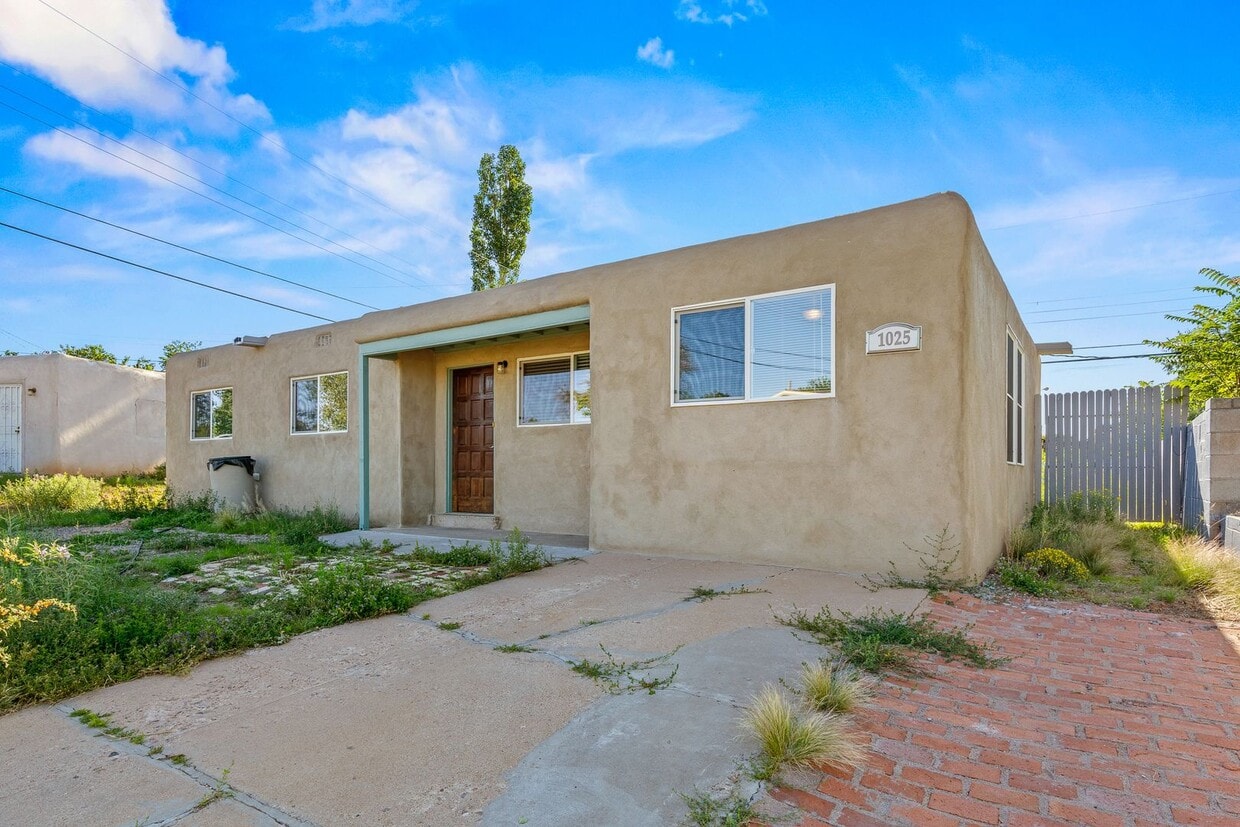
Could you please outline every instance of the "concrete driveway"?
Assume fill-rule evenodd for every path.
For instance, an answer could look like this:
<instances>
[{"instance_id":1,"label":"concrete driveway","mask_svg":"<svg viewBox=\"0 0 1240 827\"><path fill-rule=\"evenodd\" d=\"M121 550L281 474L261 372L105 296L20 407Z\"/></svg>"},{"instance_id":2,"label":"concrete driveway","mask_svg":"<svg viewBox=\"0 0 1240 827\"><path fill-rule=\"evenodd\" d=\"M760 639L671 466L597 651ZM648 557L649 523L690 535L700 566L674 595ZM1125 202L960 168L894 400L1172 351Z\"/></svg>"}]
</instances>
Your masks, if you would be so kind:
<instances>
[{"instance_id":1,"label":"concrete driveway","mask_svg":"<svg viewBox=\"0 0 1240 827\"><path fill-rule=\"evenodd\" d=\"M815 611L824 604L853 612L875 605L909 612L925 597L916 590L866 591L848 576L791 568L601 553L417 606L413 612L311 633L280 646L201 664L182 677L150 677L0 718L0 822L27 825L500 825L675 825L687 812L680 793L723 792L744 780L737 770L756 749L738 729L741 709L763 684L792 676L803 662L825 654L774 620L795 606ZM620 674L618 694L570 670L570 661L607 661L602 646L617 663L664 659ZM112 721L147 736L142 745L99 735L67 714L78 707L112 715ZM671 680L667 688L629 693L622 685L646 676ZM695 587L762 590L687 602ZM536 651L498 651L502 644Z\"/></svg>"}]
</instances>

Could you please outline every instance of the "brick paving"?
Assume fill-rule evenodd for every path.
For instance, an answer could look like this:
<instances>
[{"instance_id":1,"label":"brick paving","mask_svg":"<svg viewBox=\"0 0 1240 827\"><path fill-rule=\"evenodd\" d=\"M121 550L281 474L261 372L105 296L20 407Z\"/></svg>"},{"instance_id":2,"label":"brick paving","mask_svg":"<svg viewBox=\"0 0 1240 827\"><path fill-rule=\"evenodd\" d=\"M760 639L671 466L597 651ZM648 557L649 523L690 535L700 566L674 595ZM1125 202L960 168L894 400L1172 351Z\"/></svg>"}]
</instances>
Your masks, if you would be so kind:
<instances>
[{"instance_id":1,"label":"brick paving","mask_svg":"<svg viewBox=\"0 0 1240 827\"><path fill-rule=\"evenodd\" d=\"M943 626L977 625L969 633L974 640L993 642L997 654L1012 658L1004 667L983 670L937 660L923 661L924 677L885 679L860 724L871 736L873 751L867 765L854 771L815 773L816 788L774 787L768 794L798 811L801 826L848 825L1082 825L1129 827L1175 824L1240 826L1240 626L1084 604L1032 600L1001 604L950 594L932 603L931 614Z\"/></svg>"}]
</instances>

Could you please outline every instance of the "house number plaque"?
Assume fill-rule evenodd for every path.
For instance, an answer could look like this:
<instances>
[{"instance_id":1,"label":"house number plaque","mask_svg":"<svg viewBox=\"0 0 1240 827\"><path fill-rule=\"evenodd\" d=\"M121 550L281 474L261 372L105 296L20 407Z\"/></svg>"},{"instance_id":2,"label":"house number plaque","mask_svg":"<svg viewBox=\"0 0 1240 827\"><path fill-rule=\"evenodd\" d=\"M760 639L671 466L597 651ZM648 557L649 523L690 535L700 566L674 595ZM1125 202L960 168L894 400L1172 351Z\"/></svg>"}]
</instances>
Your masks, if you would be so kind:
<instances>
[{"instance_id":1,"label":"house number plaque","mask_svg":"<svg viewBox=\"0 0 1240 827\"><path fill-rule=\"evenodd\" d=\"M866 332L866 354L891 352L916 351L921 349L922 327L913 325L893 322L882 325Z\"/></svg>"}]
</instances>

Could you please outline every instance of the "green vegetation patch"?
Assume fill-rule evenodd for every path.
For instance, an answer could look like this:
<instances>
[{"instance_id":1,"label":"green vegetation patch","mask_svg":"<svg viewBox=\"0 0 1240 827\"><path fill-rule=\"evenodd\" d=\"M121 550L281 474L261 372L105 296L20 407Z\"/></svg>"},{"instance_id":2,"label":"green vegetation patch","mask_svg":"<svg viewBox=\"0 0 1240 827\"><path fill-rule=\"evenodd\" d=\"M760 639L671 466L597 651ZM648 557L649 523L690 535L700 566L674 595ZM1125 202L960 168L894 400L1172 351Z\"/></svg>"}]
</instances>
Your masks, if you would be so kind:
<instances>
[{"instance_id":1,"label":"green vegetation patch","mask_svg":"<svg viewBox=\"0 0 1240 827\"><path fill-rule=\"evenodd\" d=\"M886 671L916 673L915 658L917 652L935 653L949 660L960 660L978 667L993 667L1006 661L988 655L989 647L971 642L964 631L939 628L930 617L916 617L891 611L873 610L860 616L845 612L835 613L825 606L812 617L802 610L795 610L789 617L776 619L781 623L811 634L818 643L838 648L841 658L859 669L876 674Z\"/></svg>"}]
</instances>

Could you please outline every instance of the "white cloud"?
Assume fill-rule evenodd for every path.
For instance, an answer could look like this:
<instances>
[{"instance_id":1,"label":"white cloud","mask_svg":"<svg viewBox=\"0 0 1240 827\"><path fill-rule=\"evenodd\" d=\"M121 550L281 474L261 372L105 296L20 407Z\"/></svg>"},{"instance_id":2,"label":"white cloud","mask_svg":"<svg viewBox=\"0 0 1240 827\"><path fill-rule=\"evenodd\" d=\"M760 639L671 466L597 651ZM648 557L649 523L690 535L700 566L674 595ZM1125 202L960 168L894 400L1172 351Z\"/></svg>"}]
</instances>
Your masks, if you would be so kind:
<instances>
[{"instance_id":1,"label":"white cloud","mask_svg":"<svg viewBox=\"0 0 1240 827\"><path fill-rule=\"evenodd\" d=\"M747 22L750 18L767 16L768 10L763 0L721 0L715 3L705 3L694 0L681 0L675 12L677 18L693 23L708 24L719 23L730 27L735 23Z\"/></svg>"},{"instance_id":2,"label":"white cloud","mask_svg":"<svg viewBox=\"0 0 1240 827\"><path fill-rule=\"evenodd\" d=\"M135 179L152 186L169 187L173 185L157 176L163 176L182 183L189 183L176 173L193 174L192 164L184 157L177 154L167 147L142 136L133 135L122 139L126 145L106 140L95 133L79 127L58 132L49 132L36 135L25 143L25 151L44 160L70 164L85 172L117 179ZM151 169L155 174L142 171Z\"/></svg>"},{"instance_id":3,"label":"white cloud","mask_svg":"<svg viewBox=\"0 0 1240 827\"><path fill-rule=\"evenodd\" d=\"M308 17L290 19L288 26L305 33L346 26L363 27L381 23L397 23L406 20L418 5L417 0L314 0Z\"/></svg>"},{"instance_id":4,"label":"white cloud","mask_svg":"<svg viewBox=\"0 0 1240 827\"><path fill-rule=\"evenodd\" d=\"M1027 201L1003 204L979 212L977 220L1003 274L1013 284L1112 282L1116 284L1136 283L1146 278L1164 282L1194 274L1202 266L1228 267L1240 260L1240 234L1215 212L1226 197L1208 195L1240 188L1240 179L1187 179L1172 172L1155 170L1084 181L1059 191L1036 194Z\"/></svg>"},{"instance_id":5,"label":"white cloud","mask_svg":"<svg viewBox=\"0 0 1240 827\"><path fill-rule=\"evenodd\" d=\"M118 48L162 74L176 77L201 98L233 116L245 120L269 118L265 107L249 95L235 95L226 89L234 76L223 48L180 36L164 0L55 0L55 6L63 15L40 3L23 0L0 0L0 56L29 68L70 95L87 104L111 110L127 110L171 119L192 116L197 125L215 129L233 129L222 116L136 62Z\"/></svg>"},{"instance_id":6,"label":"white cloud","mask_svg":"<svg viewBox=\"0 0 1240 827\"><path fill-rule=\"evenodd\" d=\"M674 65L675 57L674 50L664 48L661 37L653 37L637 49L636 56L638 60L643 61L664 69L670 69Z\"/></svg>"}]
</instances>

